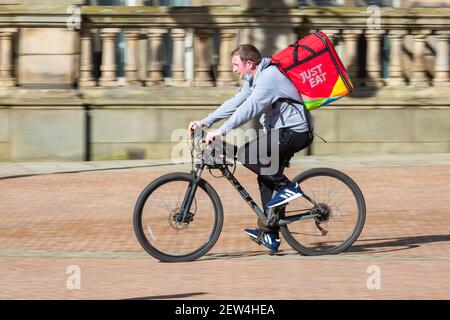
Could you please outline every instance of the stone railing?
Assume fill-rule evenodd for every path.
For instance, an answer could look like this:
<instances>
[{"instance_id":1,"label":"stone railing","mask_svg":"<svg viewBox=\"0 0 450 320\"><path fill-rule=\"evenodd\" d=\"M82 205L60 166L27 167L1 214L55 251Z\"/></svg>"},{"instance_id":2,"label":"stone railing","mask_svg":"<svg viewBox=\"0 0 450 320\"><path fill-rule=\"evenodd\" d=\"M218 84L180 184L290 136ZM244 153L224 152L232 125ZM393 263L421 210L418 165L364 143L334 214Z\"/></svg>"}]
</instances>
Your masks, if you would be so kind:
<instances>
[{"instance_id":1,"label":"stone railing","mask_svg":"<svg viewBox=\"0 0 450 320\"><path fill-rule=\"evenodd\" d=\"M249 35L259 29L263 33L275 34L269 41L284 35L288 41L272 49L278 49L299 37L319 29L324 31L340 47L344 64L348 67L351 78L356 85L375 86L409 84L421 86L428 86L434 84L449 84L449 74L448 42L450 33L449 12L445 10L402 10L388 9L380 10L380 26L368 26L369 17L365 9L347 8L335 8L288 10L255 10L211 8L184 9L176 8L140 8L129 12L122 9L85 7L83 13L90 25L83 38L82 66L85 76L80 79L80 86L93 85L94 81L89 76L90 29L95 28L100 30L103 46L102 71L99 86L115 85L114 70L115 66L113 40L121 28L126 30L127 44L130 49L126 63L126 84L136 84L137 65L136 60L136 42L140 32L148 39L147 74L143 82L147 85L155 85L163 82L163 34L170 33L173 41L172 62L172 85L186 85L183 60L185 38L188 32L194 32L194 53L193 80L189 84L197 86L224 86L236 84L235 79L231 72L230 53L237 43L245 41L245 29ZM392 47L389 51L389 74L386 80L382 79L381 52L383 34L388 36ZM215 80L211 76L211 38L214 33L217 37L221 47L218 51L218 64ZM432 67L427 69L425 54L429 42L434 44L434 52L431 59ZM365 53L358 50L361 41L365 42ZM411 52L409 56L402 51ZM403 47L409 45L409 50Z\"/></svg>"},{"instance_id":2,"label":"stone railing","mask_svg":"<svg viewBox=\"0 0 450 320\"><path fill-rule=\"evenodd\" d=\"M72 80L73 86L86 87L145 86L165 85L178 86L236 86L238 81L231 71L230 52L238 43L249 42L265 47L263 54L268 55L292 42L297 38L319 29L324 31L335 43L354 83L358 86L374 87L403 85L426 86L449 84L449 61L450 9L403 9L381 8L379 25L372 24L373 19L364 8L257 9L208 7L192 8L168 7L97 7L87 6L81 8L81 22L74 32L77 37L79 51L71 52L79 58L70 60L71 66L67 68L68 78ZM23 28L67 28L71 15L61 9L49 12L44 9L24 11L8 7L8 11L0 9L0 87L23 85L17 78L18 73L15 56L21 56L20 47L14 45L24 34L19 31ZM124 64L124 77L117 78L116 41L119 34L125 39L126 54ZM98 44L101 58L93 62L93 41ZM192 44L193 52L190 56L186 54ZM95 72L95 63L100 64Z\"/></svg>"}]
</instances>

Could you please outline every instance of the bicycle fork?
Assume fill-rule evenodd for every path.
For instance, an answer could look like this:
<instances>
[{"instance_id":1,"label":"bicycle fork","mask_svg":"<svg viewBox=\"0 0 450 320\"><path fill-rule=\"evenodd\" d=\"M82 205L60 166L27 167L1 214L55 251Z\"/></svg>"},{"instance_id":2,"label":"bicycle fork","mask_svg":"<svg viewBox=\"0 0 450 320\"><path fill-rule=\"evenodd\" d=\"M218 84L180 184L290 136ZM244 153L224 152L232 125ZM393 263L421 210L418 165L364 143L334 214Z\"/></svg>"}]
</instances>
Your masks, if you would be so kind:
<instances>
[{"instance_id":1,"label":"bicycle fork","mask_svg":"<svg viewBox=\"0 0 450 320\"><path fill-rule=\"evenodd\" d=\"M201 178L201 175L205 165L203 163L195 166L197 167L195 169L192 173L192 181L190 182L188 187L184 198L180 209L180 213L177 218L176 217L177 222L185 222L188 214L193 202L198 185L199 182Z\"/></svg>"}]
</instances>

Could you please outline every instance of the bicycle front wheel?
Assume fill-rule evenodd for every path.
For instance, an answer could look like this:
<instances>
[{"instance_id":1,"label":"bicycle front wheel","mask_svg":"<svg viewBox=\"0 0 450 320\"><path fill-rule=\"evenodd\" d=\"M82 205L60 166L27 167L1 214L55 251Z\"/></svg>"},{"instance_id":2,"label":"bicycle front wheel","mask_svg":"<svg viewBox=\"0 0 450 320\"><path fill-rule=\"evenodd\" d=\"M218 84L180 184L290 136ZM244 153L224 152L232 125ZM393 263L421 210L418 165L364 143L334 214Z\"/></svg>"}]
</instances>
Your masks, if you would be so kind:
<instances>
[{"instance_id":1,"label":"bicycle front wheel","mask_svg":"<svg viewBox=\"0 0 450 320\"><path fill-rule=\"evenodd\" d=\"M205 254L211 249L218 239L223 225L223 211L221 202L216 192L206 180L200 179L188 216L188 222L180 222L176 219L180 214L181 206L187 190L192 182L192 175L187 173L171 173L158 178L146 187L138 199L134 211L134 230L140 244L150 255L161 261L168 262L176 262L191 261L197 259Z\"/></svg>"},{"instance_id":2,"label":"bicycle front wheel","mask_svg":"<svg viewBox=\"0 0 450 320\"><path fill-rule=\"evenodd\" d=\"M314 255L337 254L349 248L356 240L363 229L366 213L365 201L362 192L354 181L347 175L337 170L329 168L316 168L305 171L291 181L298 182L304 193L316 202L315 206L303 196L289 203L285 211L285 217L306 213L311 213L319 216L297 221L280 227L280 231L289 245L299 252L305 255Z\"/></svg>"}]
</instances>

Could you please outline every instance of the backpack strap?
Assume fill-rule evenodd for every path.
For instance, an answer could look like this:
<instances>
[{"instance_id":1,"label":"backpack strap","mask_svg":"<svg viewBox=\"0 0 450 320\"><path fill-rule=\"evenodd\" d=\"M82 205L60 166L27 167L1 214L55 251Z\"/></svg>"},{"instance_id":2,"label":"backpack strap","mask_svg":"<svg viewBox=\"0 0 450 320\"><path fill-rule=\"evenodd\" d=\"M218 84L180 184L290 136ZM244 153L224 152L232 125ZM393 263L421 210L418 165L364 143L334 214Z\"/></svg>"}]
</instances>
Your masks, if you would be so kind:
<instances>
[{"instance_id":1,"label":"backpack strap","mask_svg":"<svg viewBox=\"0 0 450 320\"><path fill-rule=\"evenodd\" d=\"M308 128L310 136L314 135L310 111L308 110L304 104L294 99L288 98L281 98L276 101L285 102L291 105L297 104L301 104L303 107L304 112L307 123Z\"/></svg>"}]
</instances>

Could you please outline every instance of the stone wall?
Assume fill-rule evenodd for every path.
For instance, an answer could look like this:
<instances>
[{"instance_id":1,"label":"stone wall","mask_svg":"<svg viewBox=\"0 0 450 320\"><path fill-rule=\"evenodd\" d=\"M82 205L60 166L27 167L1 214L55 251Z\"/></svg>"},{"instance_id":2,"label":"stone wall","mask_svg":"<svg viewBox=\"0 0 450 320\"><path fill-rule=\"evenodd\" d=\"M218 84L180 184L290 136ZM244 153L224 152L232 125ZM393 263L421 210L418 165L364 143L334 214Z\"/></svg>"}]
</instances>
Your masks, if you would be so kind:
<instances>
[{"instance_id":1,"label":"stone wall","mask_svg":"<svg viewBox=\"0 0 450 320\"><path fill-rule=\"evenodd\" d=\"M312 111L317 134L327 141L325 144L317 136L310 151L315 155L377 153L391 153L450 152L450 102L443 97L439 97L439 91L428 89L415 94L409 90L403 92L403 99L401 93L380 92L374 97L366 97L367 92L361 92L353 97L347 97L328 106ZM153 90L141 94L153 96L154 105L138 105L129 100L126 106L106 104L102 105L93 105L93 154L95 159L126 158L128 148L143 148L147 158L170 158L171 148L177 143L170 139L176 129L185 129L190 120L201 119L232 95L234 90L211 88L194 91L177 89L176 95L165 89L156 94ZM257 120L246 124L244 130L257 127ZM436 98L430 103L431 95ZM213 126L219 127L221 122Z\"/></svg>"},{"instance_id":2,"label":"stone wall","mask_svg":"<svg viewBox=\"0 0 450 320\"><path fill-rule=\"evenodd\" d=\"M85 115L83 103L76 94L63 90L50 92L46 90L41 91L33 90L18 89L7 93L0 91L0 161L57 160L68 160L72 161L84 159L85 129Z\"/></svg>"},{"instance_id":3,"label":"stone wall","mask_svg":"<svg viewBox=\"0 0 450 320\"><path fill-rule=\"evenodd\" d=\"M178 134L187 127L190 120L201 119L233 94L234 89L212 88L143 88L139 89L89 89L76 94L69 94L61 92L48 92L32 98L27 90L18 91L14 96L3 96L0 108L0 161L85 160L89 146L90 160L126 159L137 153L148 159L170 159L174 146L179 145ZM367 96L371 93L363 90L325 107L312 111L316 131L327 143L316 137L310 151L314 155L380 153L413 153L450 152L450 99L434 88L429 88L416 92L406 89L396 91L382 90L372 97ZM257 120L245 124L244 130L257 127ZM298 156L307 154L306 150Z\"/></svg>"},{"instance_id":4,"label":"stone wall","mask_svg":"<svg viewBox=\"0 0 450 320\"><path fill-rule=\"evenodd\" d=\"M79 40L78 33L66 28L22 28L19 39L18 58L18 73L17 80L19 86L60 87L72 88L77 79L77 68L79 56Z\"/></svg>"}]
</instances>

